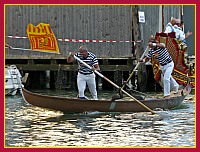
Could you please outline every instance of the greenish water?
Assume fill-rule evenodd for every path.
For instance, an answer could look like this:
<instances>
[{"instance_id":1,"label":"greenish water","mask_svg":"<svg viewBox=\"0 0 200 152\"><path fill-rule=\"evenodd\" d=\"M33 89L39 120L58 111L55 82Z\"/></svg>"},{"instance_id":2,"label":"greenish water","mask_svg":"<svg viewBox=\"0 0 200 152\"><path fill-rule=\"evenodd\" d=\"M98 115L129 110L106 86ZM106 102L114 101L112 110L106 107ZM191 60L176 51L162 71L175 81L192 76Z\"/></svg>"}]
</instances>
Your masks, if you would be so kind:
<instances>
[{"instance_id":1,"label":"greenish water","mask_svg":"<svg viewBox=\"0 0 200 152\"><path fill-rule=\"evenodd\" d=\"M195 102L194 95L189 95L179 107L173 110L167 111L157 111L157 115L152 115L148 112L144 113L103 113L95 112L91 113L69 114L63 114L63 113L35 107L23 101L21 95L17 95L15 96L6 96L5 102L6 106L5 121L5 143L6 147L63 147L193 147L196 145L195 140ZM39 92L43 94L77 97L77 92L61 90L57 91L47 90L34 90L34 92ZM99 98L107 98L114 94L110 91L104 92L100 90L99 94Z\"/></svg>"}]
</instances>

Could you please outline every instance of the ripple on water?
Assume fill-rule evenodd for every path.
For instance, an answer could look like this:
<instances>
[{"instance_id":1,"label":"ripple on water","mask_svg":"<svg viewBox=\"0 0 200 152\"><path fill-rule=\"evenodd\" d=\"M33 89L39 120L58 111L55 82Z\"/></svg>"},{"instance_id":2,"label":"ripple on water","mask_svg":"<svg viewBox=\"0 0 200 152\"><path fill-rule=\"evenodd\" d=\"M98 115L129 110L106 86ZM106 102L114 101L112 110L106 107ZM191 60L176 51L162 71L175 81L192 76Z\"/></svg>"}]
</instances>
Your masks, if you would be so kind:
<instances>
[{"instance_id":1,"label":"ripple on water","mask_svg":"<svg viewBox=\"0 0 200 152\"><path fill-rule=\"evenodd\" d=\"M5 133L6 139L6 146L12 146L16 147L20 146L25 147L33 146L40 147L52 147L59 146L70 147L79 146L112 147L154 147L191 147L195 145L195 126L194 128L195 120L194 101L191 101L191 96L187 99L184 102L181 106L176 109L168 111L158 110L154 116L150 112L142 113L98 113L100 112L92 113L70 114L64 114L60 112L57 112L32 106L24 102L20 96L10 98L6 98L6 112L5 116L6 120L6 128ZM102 97L110 96L110 94L108 93Z\"/></svg>"}]
</instances>

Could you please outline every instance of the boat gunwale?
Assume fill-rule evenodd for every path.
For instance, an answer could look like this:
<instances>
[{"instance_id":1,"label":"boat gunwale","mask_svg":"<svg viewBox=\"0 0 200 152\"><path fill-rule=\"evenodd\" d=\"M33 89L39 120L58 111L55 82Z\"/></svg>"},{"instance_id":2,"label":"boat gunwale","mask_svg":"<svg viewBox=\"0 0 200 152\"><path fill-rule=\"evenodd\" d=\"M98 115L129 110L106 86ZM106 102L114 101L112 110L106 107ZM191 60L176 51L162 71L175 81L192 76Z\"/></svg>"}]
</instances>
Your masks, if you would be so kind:
<instances>
[{"instance_id":1,"label":"boat gunwale","mask_svg":"<svg viewBox=\"0 0 200 152\"><path fill-rule=\"evenodd\" d=\"M99 102L136 102L132 99L128 100L123 99L115 100L107 99L109 100L103 99L97 100L91 99L85 100L77 98L72 98L68 97L60 96L51 95L51 96L38 93L32 92L24 88L22 88L22 90L31 95L34 95L47 98L54 99L66 100L70 100L79 102L84 101ZM147 100L143 99L145 100L140 100L141 102L145 102L156 101L154 102L158 101L162 101L160 100L164 101L173 100L176 98L184 97L188 94L184 95L181 95L181 94L178 96L176 96L168 98L164 99L166 98L148 98Z\"/></svg>"}]
</instances>

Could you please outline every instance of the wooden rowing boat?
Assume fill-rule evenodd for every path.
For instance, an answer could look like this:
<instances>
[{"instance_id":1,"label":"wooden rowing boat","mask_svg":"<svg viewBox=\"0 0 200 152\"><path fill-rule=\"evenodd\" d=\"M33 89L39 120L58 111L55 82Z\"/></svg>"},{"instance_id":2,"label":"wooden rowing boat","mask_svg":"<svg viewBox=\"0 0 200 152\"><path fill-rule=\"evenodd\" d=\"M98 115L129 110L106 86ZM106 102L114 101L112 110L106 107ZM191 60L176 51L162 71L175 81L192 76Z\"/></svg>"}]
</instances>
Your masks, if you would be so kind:
<instances>
[{"instance_id":1,"label":"wooden rowing boat","mask_svg":"<svg viewBox=\"0 0 200 152\"><path fill-rule=\"evenodd\" d=\"M105 112L144 112L148 111L148 110L136 102L130 99L109 100L83 100L76 98L70 98L55 96L42 95L37 93L34 93L29 91L24 88L22 88L22 93L24 100L34 106L45 108L58 111L61 111L65 113L80 112L85 112L89 111L90 112L94 111ZM170 98L165 99L165 98L148 99L140 100L141 103L152 109L160 108L165 110L168 109L172 109L180 105L184 99L189 93L191 89L189 82L188 85L178 94L177 95Z\"/></svg>"}]
</instances>

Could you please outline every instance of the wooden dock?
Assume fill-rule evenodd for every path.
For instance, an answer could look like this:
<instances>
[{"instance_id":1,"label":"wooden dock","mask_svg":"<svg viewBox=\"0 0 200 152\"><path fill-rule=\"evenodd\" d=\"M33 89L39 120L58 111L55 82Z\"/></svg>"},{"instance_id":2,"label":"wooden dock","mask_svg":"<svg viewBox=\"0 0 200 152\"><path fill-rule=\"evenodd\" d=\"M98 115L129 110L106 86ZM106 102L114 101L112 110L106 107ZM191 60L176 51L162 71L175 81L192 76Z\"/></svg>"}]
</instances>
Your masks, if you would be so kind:
<instances>
[{"instance_id":1,"label":"wooden dock","mask_svg":"<svg viewBox=\"0 0 200 152\"><path fill-rule=\"evenodd\" d=\"M66 59L62 58L58 59L19 59L13 58L11 59L6 59L4 64L8 65L15 64L23 75L26 73L29 73L29 77L27 82L26 87L33 88L46 88L55 89L53 88L60 89L69 89L73 88L77 89L76 79L78 66L77 63L67 63ZM99 58L98 60L102 74L115 83L120 86L127 80L130 74L134 68L136 64L136 60L133 58L119 58L105 59ZM116 89L106 81L102 79L97 76L96 79L98 89L104 89L111 90ZM156 85L156 84L153 78L152 67L147 65L148 73L149 75L147 76L150 81L147 85L147 89L150 90L155 91L155 87L151 87ZM137 89L137 71L131 80L131 86L135 89Z\"/></svg>"}]
</instances>

